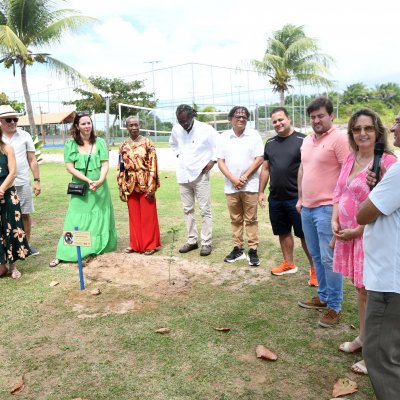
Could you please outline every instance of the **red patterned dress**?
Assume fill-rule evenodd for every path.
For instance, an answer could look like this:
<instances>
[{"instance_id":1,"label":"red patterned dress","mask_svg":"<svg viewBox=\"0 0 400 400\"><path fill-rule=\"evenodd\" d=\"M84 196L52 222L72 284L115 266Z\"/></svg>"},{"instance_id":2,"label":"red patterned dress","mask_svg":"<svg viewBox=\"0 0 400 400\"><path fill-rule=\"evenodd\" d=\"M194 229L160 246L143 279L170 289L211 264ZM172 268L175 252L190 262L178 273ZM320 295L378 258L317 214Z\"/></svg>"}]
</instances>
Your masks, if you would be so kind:
<instances>
[{"instance_id":1,"label":"red patterned dress","mask_svg":"<svg viewBox=\"0 0 400 400\"><path fill-rule=\"evenodd\" d=\"M156 151L153 143L147 138L142 138L137 142L129 139L121 144L119 148L120 159L117 178L121 199L127 201L129 214L130 238L130 248L136 252L146 252L154 250L161 245L158 218L156 204L155 193L160 184Z\"/></svg>"}]
</instances>

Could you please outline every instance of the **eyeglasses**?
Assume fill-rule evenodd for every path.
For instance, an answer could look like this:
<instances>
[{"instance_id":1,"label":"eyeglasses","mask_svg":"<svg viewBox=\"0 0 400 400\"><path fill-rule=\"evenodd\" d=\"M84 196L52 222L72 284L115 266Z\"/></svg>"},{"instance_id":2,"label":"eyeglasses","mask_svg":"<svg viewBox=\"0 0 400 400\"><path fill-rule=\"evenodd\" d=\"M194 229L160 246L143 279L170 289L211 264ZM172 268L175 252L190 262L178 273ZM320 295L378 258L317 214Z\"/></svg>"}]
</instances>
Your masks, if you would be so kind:
<instances>
[{"instance_id":1,"label":"eyeglasses","mask_svg":"<svg viewBox=\"0 0 400 400\"><path fill-rule=\"evenodd\" d=\"M372 133L375 132L375 127L371 125L372 126L363 126L365 127L360 126L356 126L352 128L352 132L355 134L360 134L363 129L366 134Z\"/></svg>"},{"instance_id":2,"label":"eyeglasses","mask_svg":"<svg viewBox=\"0 0 400 400\"><path fill-rule=\"evenodd\" d=\"M242 119L246 121L248 120L247 116L237 115L239 116L234 115L234 118L238 120Z\"/></svg>"},{"instance_id":3,"label":"eyeglasses","mask_svg":"<svg viewBox=\"0 0 400 400\"><path fill-rule=\"evenodd\" d=\"M20 118L15 117L13 118L5 118L5 120L7 123L11 123L12 122L17 123L19 119Z\"/></svg>"}]
</instances>

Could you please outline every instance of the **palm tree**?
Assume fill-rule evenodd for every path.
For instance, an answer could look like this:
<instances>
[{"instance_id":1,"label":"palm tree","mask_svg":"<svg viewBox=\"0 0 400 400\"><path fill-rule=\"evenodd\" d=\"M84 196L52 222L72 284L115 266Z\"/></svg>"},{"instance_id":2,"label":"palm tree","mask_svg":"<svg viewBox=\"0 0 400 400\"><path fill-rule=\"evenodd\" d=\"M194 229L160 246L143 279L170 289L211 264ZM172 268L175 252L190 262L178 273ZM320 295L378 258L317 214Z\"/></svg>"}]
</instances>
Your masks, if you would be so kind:
<instances>
[{"instance_id":1,"label":"palm tree","mask_svg":"<svg viewBox=\"0 0 400 400\"><path fill-rule=\"evenodd\" d=\"M12 67L14 76L16 65L20 68L22 86L32 135L36 132L30 95L27 83L27 67L36 63L45 64L58 75L65 76L74 83L83 82L92 89L94 88L87 79L77 71L68 65L52 57L46 52L36 51L44 46L48 46L60 42L63 33L70 32L75 32L81 27L88 23L97 21L93 18L79 15L78 11L70 9L53 9L54 0L0 0L0 62L7 68Z\"/></svg>"},{"instance_id":2,"label":"palm tree","mask_svg":"<svg viewBox=\"0 0 400 400\"><path fill-rule=\"evenodd\" d=\"M251 63L260 74L268 76L273 87L273 91L280 93L280 104L284 106L285 92L293 88L292 81L296 80L302 83L310 84L314 86L322 85L328 88L333 86L331 81L322 75L328 73L328 67L333 60L330 56L320 53L320 50L315 39L310 38L305 35L303 26L296 26L289 24L284 26L281 30L275 31L272 36L267 41L268 47L262 60L251 60Z\"/></svg>"}]
</instances>

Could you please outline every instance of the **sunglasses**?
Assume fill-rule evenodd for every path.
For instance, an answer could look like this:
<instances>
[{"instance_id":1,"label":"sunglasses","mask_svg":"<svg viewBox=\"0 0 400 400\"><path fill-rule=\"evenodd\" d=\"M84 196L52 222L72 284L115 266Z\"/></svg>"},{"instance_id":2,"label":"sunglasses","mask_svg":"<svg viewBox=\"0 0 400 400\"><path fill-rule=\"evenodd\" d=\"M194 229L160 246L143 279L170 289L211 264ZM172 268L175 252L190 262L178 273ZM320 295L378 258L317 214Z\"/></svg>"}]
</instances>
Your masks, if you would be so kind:
<instances>
[{"instance_id":1,"label":"sunglasses","mask_svg":"<svg viewBox=\"0 0 400 400\"><path fill-rule=\"evenodd\" d=\"M362 131L363 130L368 134L375 132L375 127L371 125L372 126L356 126L352 128L352 132L355 134L360 134Z\"/></svg>"},{"instance_id":2,"label":"sunglasses","mask_svg":"<svg viewBox=\"0 0 400 400\"><path fill-rule=\"evenodd\" d=\"M11 123L12 122L17 123L19 119L20 118L15 117L13 118L5 118L5 120L7 123Z\"/></svg>"}]
</instances>

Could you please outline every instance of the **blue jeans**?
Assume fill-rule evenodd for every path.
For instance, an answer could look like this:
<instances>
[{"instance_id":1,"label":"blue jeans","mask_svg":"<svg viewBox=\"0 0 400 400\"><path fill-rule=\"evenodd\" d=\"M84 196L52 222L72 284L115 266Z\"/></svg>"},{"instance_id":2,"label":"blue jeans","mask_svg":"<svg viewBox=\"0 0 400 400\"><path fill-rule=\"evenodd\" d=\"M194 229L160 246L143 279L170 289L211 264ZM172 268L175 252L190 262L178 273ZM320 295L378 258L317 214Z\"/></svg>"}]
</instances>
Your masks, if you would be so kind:
<instances>
[{"instance_id":1,"label":"blue jeans","mask_svg":"<svg viewBox=\"0 0 400 400\"><path fill-rule=\"evenodd\" d=\"M337 312L341 311L341 307L343 296L343 278L341 274L333 272L332 266L333 264L333 250L329 247L329 243L333 236L331 227L332 205L325 205L314 208L303 207L301 211L302 225L308 250L313 260L318 281L318 295L320 300L327 303L328 308L334 309Z\"/></svg>"}]
</instances>

